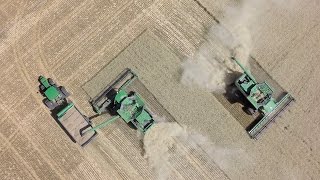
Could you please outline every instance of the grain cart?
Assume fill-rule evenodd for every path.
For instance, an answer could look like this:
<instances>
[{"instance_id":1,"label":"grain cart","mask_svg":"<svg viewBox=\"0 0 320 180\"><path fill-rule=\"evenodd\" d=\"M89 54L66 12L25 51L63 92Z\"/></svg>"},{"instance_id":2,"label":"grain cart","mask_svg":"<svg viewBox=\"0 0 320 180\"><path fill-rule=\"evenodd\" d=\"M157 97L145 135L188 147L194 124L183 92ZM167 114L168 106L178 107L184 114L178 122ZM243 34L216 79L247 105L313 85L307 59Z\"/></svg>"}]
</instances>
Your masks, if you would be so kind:
<instances>
[{"instance_id":1,"label":"grain cart","mask_svg":"<svg viewBox=\"0 0 320 180\"><path fill-rule=\"evenodd\" d=\"M235 81L235 86L241 93L249 103L245 103L248 104L244 108L247 114L252 115L259 113L258 118L247 128L248 134L249 132L250 137L254 138L265 129L270 122L274 121L279 114L286 109L286 107L295 99L291 95L286 92L283 93L282 97L277 100L272 96L274 91L272 87L266 82L258 83L249 70L246 69L239 61L234 58L232 58L240 67L244 71L242 75Z\"/></svg>"},{"instance_id":2,"label":"grain cart","mask_svg":"<svg viewBox=\"0 0 320 180\"><path fill-rule=\"evenodd\" d=\"M43 76L39 76L40 87L39 85L40 93L45 97L44 101L45 105L51 110L52 115L63 129L69 136L72 140L82 146L84 146L90 142L97 134L95 130L85 134L81 133L89 128L92 128L90 120L86 116L82 114L76 106L69 100L66 98L70 95L64 87L59 86L54 83L52 79L48 79Z\"/></svg>"},{"instance_id":3,"label":"grain cart","mask_svg":"<svg viewBox=\"0 0 320 180\"><path fill-rule=\"evenodd\" d=\"M105 121L93 128L86 131L86 132L90 132L104 127L108 125L118 119L121 119L134 128L144 133L154 124L154 120L149 110L147 109L143 99L141 98L139 94L133 91L129 91L127 88L131 83L137 79L137 75L129 69L125 69L121 74L94 98L90 102L95 112L99 114L109 113L114 116L112 118Z\"/></svg>"}]
</instances>

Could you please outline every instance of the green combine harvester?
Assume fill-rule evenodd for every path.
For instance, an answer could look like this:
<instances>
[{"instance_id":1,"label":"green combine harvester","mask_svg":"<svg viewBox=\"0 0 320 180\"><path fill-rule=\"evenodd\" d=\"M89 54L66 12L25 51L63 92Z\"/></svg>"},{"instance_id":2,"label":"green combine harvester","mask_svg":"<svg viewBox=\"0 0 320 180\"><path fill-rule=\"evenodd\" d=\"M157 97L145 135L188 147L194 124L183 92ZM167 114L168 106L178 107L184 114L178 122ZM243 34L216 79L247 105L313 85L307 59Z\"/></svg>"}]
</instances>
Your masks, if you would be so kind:
<instances>
[{"instance_id":1,"label":"green combine harvester","mask_svg":"<svg viewBox=\"0 0 320 180\"><path fill-rule=\"evenodd\" d=\"M127 68L110 84L100 93L94 98L90 102L93 108L96 113L101 114L108 113L114 116L110 119L105 121L93 128L87 131L88 132L96 130L106 126L120 118L132 127L144 133L154 124L154 120L149 110L147 109L143 99L141 98L139 94L133 91L128 91L127 88L133 82L137 79L137 75L131 70Z\"/></svg>"},{"instance_id":2,"label":"green combine harvester","mask_svg":"<svg viewBox=\"0 0 320 180\"><path fill-rule=\"evenodd\" d=\"M155 122L149 110L147 109L143 99L136 92L127 90L127 88L133 81L137 79L137 75L129 69L125 69L115 80L93 99L89 102L98 116L102 114L108 113L113 116L94 127L93 127L90 119L81 113L77 107L69 100L67 98L69 94L64 87L57 86L50 78L48 79L43 76L39 77L40 86L39 87L41 94L45 97L44 104L51 110L52 114L60 125L65 130L72 140L82 146L84 146L90 142L97 134L96 130L100 129L110 124L120 118L133 128L145 133L149 129L150 129Z\"/></svg>"},{"instance_id":3,"label":"green combine harvester","mask_svg":"<svg viewBox=\"0 0 320 180\"><path fill-rule=\"evenodd\" d=\"M273 97L274 89L266 82L258 83L249 70L246 69L239 61L234 58L232 58L240 67L244 72L235 82L235 85L248 102L246 107L244 108L247 114L252 115L259 113L258 117L247 129L248 132L251 138L255 138L267 127L270 122L274 121L279 114L286 109L286 107L295 99L291 95L286 92L285 91L281 97L277 100Z\"/></svg>"}]
</instances>

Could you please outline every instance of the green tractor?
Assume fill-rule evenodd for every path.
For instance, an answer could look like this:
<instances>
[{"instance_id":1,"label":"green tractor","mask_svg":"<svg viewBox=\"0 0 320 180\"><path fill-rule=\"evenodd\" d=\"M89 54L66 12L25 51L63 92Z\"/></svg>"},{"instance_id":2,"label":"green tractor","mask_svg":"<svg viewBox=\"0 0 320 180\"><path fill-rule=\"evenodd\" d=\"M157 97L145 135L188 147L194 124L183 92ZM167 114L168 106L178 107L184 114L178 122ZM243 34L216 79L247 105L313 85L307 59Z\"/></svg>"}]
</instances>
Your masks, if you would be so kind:
<instances>
[{"instance_id":1,"label":"green tractor","mask_svg":"<svg viewBox=\"0 0 320 180\"><path fill-rule=\"evenodd\" d=\"M95 112L99 114L110 113L113 117L90 129L89 129L83 133L95 131L108 125L118 119L122 119L126 123L132 127L144 133L151 128L155 121L154 120L149 110L147 109L143 99L141 98L139 94L133 91L129 91L127 88L131 83L137 79L137 75L129 69L125 69L118 77L99 94L94 98L90 102Z\"/></svg>"},{"instance_id":2,"label":"green tractor","mask_svg":"<svg viewBox=\"0 0 320 180\"><path fill-rule=\"evenodd\" d=\"M45 78L44 76L40 76L39 79L40 84L39 86L40 92L44 97L44 101L43 99L44 104L48 107L51 112L51 115L55 118L58 123L73 141L78 144L82 146L86 145L93 140L97 133L96 131L92 131L83 135L81 132L84 130L92 127L90 119L81 113L81 112L67 97L70 95L63 86L59 86L50 78Z\"/></svg>"},{"instance_id":3,"label":"green tractor","mask_svg":"<svg viewBox=\"0 0 320 180\"><path fill-rule=\"evenodd\" d=\"M291 103L295 99L291 95L286 92L282 94L284 95L277 101L273 96L274 91L272 87L266 82L259 83L253 76L250 71L245 68L239 61L234 58L232 58L240 67L244 72L240 77L236 79L235 84L236 87L241 93L249 103L245 103L248 105L244 109L247 114L252 115L259 113L258 119L254 123L248 127L247 131L252 138L256 138L258 134L260 134L267 126L271 122Z\"/></svg>"},{"instance_id":4,"label":"green tractor","mask_svg":"<svg viewBox=\"0 0 320 180\"><path fill-rule=\"evenodd\" d=\"M70 94L66 91L65 87L61 86L59 86L50 78L48 78L48 79L43 76L40 76L39 79L40 84L39 89L40 89L40 93L45 96L44 103L47 107L51 110L55 109L57 106L61 105Z\"/></svg>"}]
</instances>

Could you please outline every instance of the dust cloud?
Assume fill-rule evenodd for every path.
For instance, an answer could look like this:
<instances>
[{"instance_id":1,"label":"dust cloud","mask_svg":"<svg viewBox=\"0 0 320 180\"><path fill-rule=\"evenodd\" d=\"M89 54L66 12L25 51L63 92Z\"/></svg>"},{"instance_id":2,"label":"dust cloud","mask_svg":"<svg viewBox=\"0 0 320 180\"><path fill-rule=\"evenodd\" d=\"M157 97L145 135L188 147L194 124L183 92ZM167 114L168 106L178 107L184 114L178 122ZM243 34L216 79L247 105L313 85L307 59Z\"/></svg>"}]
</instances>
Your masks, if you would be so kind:
<instances>
[{"instance_id":1,"label":"dust cloud","mask_svg":"<svg viewBox=\"0 0 320 180\"><path fill-rule=\"evenodd\" d=\"M248 62L251 51L253 47L251 33L253 21L264 11L270 8L270 3L276 6L282 6L282 3L264 0L257 1L253 0L243 0L225 8L221 19L219 19L219 23L210 28L205 38L205 42L201 45L195 54L182 63L182 70L181 83L187 86L196 86L214 93L220 94L225 92L226 85L231 84L235 79L234 77L230 78L229 74L234 74L234 72L243 72L230 58L232 56L239 60L242 64L248 68L250 68Z\"/></svg>"},{"instance_id":2,"label":"dust cloud","mask_svg":"<svg viewBox=\"0 0 320 180\"><path fill-rule=\"evenodd\" d=\"M172 169L170 162L170 158L173 152L169 150L172 149L176 146L175 138L181 136L186 131L176 123L169 123L161 122L163 123L158 123L153 126L145 135L143 139L143 143L145 152L145 158L147 158L149 163L153 169L156 177L160 180L169 179Z\"/></svg>"},{"instance_id":3,"label":"dust cloud","mask_svg":"<svg viewBox=\"0 0 320 180\"><path fill-rule=\"evenodd\" d=\"M163 121L154 125L145 135L143 139L144 149L145 153L144 155L153 169L156 178L162 180L170 178L175 168L175 161L185 161L189 161L192 165L191 159L196 157L192 157L195 152L209 157L206 159L207 163L211 163L218 166L223 170L227 170L230 168L234 167L234 164L241 164L242 168L246 166L244 162L250 162L249 157L245 151L239 148L219 146L212 142L204 136L200 134L181 126L174 122L163 122ZM183 148L181 147L190 147L188 148Z\"/></svg>"}]
</instances>

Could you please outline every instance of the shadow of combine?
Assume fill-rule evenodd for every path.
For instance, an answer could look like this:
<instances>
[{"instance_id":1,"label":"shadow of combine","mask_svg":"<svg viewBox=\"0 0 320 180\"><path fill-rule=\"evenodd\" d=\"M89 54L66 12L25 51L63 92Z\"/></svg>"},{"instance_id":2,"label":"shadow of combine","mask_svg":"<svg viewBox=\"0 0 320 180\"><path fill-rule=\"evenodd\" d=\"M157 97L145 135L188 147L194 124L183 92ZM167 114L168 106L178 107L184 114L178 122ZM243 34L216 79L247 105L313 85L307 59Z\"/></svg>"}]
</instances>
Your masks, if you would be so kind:
<instances>
[{"instance_id":1,"label":"shadow of combine","mask_svg":"<svg viewBox=\"0 0 320 180\"><path fill-rule=\"evenodd\" d=\"M239 72L233 72L226 75L225 79L226 84L228 84L225 89L225 93L223 93L223 96L227 99L230 104L233 104L238 103L242 105L242 109L246 114L251 115L246 111L247 107L251 107L252 106L248 99L243 95L237 87L236 88L235 82L239 76L240 77L243 74Z\"/></svg>"},{"instance_id":2,"label":"shadow of combine","mask_svg":"<svg viewBox=\"0 0 320 180\"><path fill-rule=\"evenodd\" d=\"M225 93L223 93L223 96L232 104L236 103L240 103L244 105L246 99L241 93L236 86L234 82L235 82L237 78L241 76L241 73L239 72L231 72L233 73L228 73L223 81L227 84L225 88Z\"/></svg>"}]
</instances>

